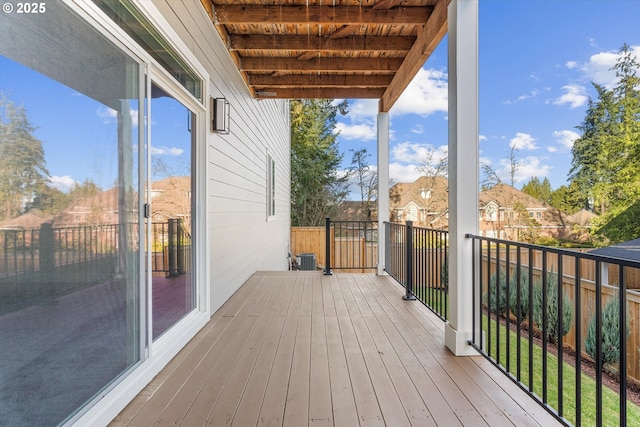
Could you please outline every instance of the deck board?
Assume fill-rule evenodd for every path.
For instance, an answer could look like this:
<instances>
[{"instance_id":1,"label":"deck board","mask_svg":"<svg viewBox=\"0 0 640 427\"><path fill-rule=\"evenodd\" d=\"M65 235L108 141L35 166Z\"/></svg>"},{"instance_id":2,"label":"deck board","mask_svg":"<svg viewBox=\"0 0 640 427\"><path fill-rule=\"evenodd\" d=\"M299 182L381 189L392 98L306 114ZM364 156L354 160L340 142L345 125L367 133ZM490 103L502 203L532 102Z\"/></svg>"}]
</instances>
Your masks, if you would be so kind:
<instances>
[{"instance_id":1,"label":"deck board","mask_svg":"<svg viewBox=\"0 0 640 427\"><path fill-rule=\"evenodd\" d=\"M455 357L444 347L443 322L419 303L401 300L402 290L392 279L368 274L340 274L325 276L318 272L259 272L249 279L212 318L210 322L114 420L111 426L183 425L290 426L444 426L465 425L547 426L562 425L481 357Z\"/></svg>"}]
</instances>

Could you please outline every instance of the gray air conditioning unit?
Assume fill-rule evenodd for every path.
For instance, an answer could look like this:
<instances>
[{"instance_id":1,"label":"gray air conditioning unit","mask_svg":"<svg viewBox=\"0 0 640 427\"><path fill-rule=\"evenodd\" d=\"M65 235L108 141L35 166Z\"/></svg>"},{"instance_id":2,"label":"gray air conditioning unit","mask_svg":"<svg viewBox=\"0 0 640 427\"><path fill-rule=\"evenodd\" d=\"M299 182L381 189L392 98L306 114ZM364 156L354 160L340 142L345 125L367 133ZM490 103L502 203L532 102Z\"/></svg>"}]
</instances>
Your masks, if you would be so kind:
<instances>
[{"instance_id":1,"label":"gray air conditioning unit","mask_svg":"<svg viewBox=\"0 0 640 427\"><path fill-rule=\"evenodd\" d=\"M316 258L315 254L311 253L307 253L303 254L299 254L295 257L300 270L307 270L311 271L316 270Z\"/></svg>"}]
</instances>

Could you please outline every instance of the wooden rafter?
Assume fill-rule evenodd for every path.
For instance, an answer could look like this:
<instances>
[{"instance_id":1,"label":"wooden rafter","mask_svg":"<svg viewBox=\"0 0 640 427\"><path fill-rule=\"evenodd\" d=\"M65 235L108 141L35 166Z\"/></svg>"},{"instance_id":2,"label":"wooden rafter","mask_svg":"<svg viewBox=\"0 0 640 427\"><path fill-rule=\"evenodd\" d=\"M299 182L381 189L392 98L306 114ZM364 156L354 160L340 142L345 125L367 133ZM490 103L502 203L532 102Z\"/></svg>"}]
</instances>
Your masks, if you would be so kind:
<instances>
[{"instance_id":1,"label":"wooden rafter","mask_svg":"<svg viewBox=\"0 0 640 427\"><path fill-rule=\"evenodd\" d=\"M390 9L376 9L372 7L350 6L312 6L290 5L256 5L252 4L232 5L222 4L214 6L214 17L216 24L308 24L359 25L365 24L370 25L398 25L402 24L413 25L425 24L433 8L429 6L413 7L398 7Z\"/></svg>"},{"instance_id":2,"label":"wooden rafter","mask_svg":"<svg viewBox=\"0 0 640 427\"><path fill-rule=\"evenodd\" d=\"M447 8L451 0L343 0L332 2L300 0L200 0L220 35L248 88L255 98L380 98L380 111L388 111L402 93L446 33Z\"/></svg>"},{"instance_id":3,"label":"wooden rafter","mask_svg":"<svg viewBox=\"0 0 640 427\"><path fill-rule=\"evenodd\" d=\"M240 62L240 67L242 71L258 71L262 72L279 71L297 71L320 72L361 71L370 72L391 73L396 72L402 63L402 59L398 58L355 58L327 57L315 58L304 61L300 61L294 58L284 57L243 57Z\"/></svg>"},{"instance_id":4,"label":"wooden rafter","mask_svg":"<svg viewBox=\"0 0 640 427\"><path fill-rule=\"evenodd\" d=\"M384 87L388 86L392 79L392 75L365 75L367 76L353 74L349 75L345 74L329 74L325 73L321 74L314 74L279 75L277 76L265 74L250 74L248 80L251 85L257 88L261 88L266 86L273 87L308 87L312 86L333 87Z\"/></svg>"},{"instance_id":5,"label":"wooden rafter","mask_svg":"<svg viewBox=\"0 0 640 427\"><path fill-rule=\"evenodd\" d=\"M448 2L441 1L437 3L431 16L428 22L419 32L418 37L414 45L395 75L392 82L389 86L380 100L379 108L381 112L388 112L429 57L443 38L447 31L447 14Z\"/></svg>"},{"instance_id":6,"label":"wooden rafter","mask_svg":"<svg viewBox=\"0 0 640 427\"><path fill-rule=\"evenodd\" d=\"M376 51L385 52L389 51L408 52L415 41L415 37L353 36L337 39L326 37L299 35L290 36L284 35L271 35L238 34L229 36L228 44L229 50L268 50L319 51Z\"/></svg>"},{"instance_id":7,"label":"wooden rafter","mask_svg":"<svg viewBox=\"0 0 640 427\"><path fill-rule=\"evenodd\" d=\"M255 91L256 98L263 99L275 98L296 99L308 99L347 98L376 99L381 97L384 92L384 88L361 88L357 87L343 88L320 87L306 88L292 88L266 87Z\"/></svg>"}]
</instances>

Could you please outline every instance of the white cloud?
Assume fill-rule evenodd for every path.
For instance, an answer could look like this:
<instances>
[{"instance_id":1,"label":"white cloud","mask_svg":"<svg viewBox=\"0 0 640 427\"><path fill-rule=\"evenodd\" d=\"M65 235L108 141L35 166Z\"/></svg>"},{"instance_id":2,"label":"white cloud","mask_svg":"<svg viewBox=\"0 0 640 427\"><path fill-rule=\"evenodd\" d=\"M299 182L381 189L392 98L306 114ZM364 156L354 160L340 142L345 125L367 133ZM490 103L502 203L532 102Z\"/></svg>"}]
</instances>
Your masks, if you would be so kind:
<instances>
[{"instance_id":1,"label":"white cloud","mask_svg":"<svg viewBox=\"0 0 640 427\"><path fill-rule=\"evenodd\" d=\"M162 146L154 147L156 146L151 146L151 154L154 155L162 155L177 156L181 156L184 152L184 150L180 148L174 147L166 147Z\"/></svg>"},{"instance_id":2,"label":"white cloud","mask_svg":"<svg viewBox=\"0 0 640 427\"><path fill-rule=\"evenodd\" d=\"M60 191L67 192L78 182L70 176L66 176L52 176L49 178L50 186Z\"/></svg>"},{"instance_id":3,"label":"white cloud","mask_svg":"<svg viewBox=\"0 0 640 427\"><path fill-rule=\"evenodd\" d=\"M417 134L423 134L424 132L424 126L421 124L415 124L410 130L412 133Z\"/></svg>"},{"instance_id":4,"label":"white cloud","mask_svg":"<svg viewBox=\"0 0 640 427\"><path fill-rule=\"evenodd\" d=\"M577 67L578 65L579 64L575 61L569 61L566 63L566 67L570 69L573 69Z\"/></svg>"},{"instance_id":5,"label":"white cloud","mask_svg":"<svg viewBox=\"0 0 640 427\"><path fill-rule=\"evenodd\" d=\"M550 153L554 153L558 151L558 148L554 146L548 146L547 149Z\"/></svg>"},{"instance_id":6,"label":"white cloud","mask_svg":"<svg viewBox=\"0 0 640 427\"><path fill-rule=\"evenodd\" d=\"M389 171L390 179L397 182L413 182L417 180L422 174L416 169L416 165L408 164L404 164L396 162L389 163Z\"/></svg>"},{"instance_id":7,"label":"white cloud","mask_svg":"<svg viewBox=\"0 0 640 427\"><path fill-rule=\"evenodd\" d=\"M336 125L336 131L338 131L341 137L350 140L375 140L377 137L377 131L375 125L367 123L357 124L349 124L338 122Z\"/></svg>"},{"instance_id":8,"label":"white cloud","mask_svg":"<svg viewBox=\"0 0 640 427\"><path fill-rule=\"evenodd\" d=\"M541 178L546 177L549 175L551 168L549 165L542 164L539 158L534 156L529 156L529 157L518 159L518 165L514 178L514 184L523 183L529 181L534 176ZM500 167L496 172L504 183L511 184L511 179L510 174L511 166L508 159L501 159L499 163Z\"/></svg>"},{"instance_id":9,"label":"white cloud","mask_svg":"<svg viewBox=\"0 0 640 427\"><path fill-rule=\"evenodd\" d=\"M347 115L351 120L352 122L369 121L375 121L379 110L379 101L376 99L359 99L349 103L349 111Z\"/></svg>"},{"instance_id":10,"label":"white cloud","mask_svg":"<svg viewBox=\"0 0 640 427\"><path fill-rule=\"evenodd\" d=\"M108 107L100 107L96 112L97 116L103 120L103 124L108 124L112 123L117 122L117 111L112 109ZM134 109L130 111L130 112L133 127L138 127L138 110Z\"/></svg>"},{"instance_id":11,"label":"white cloud","mask_svg":"<svg viewBox=\"0 0 640 427\"><path fill-rule=\"evenodd\" d=\"M540 91L536 89L535 89L530 92L530 93L519 96L517 100L520 101L536 97L538 94L539 96Z\"/></svg>"},{"instance_id":12,"label":"white cloud","mask_svg":"<svg viewBox=\"0 0 640 427\"><path fill-rule=\"evenodd\" d=\"M510 140L509 146L516 149L521 150L535 150L539 148L535 143L535 138L528 134L522 133L517 133L515 137Z\"/></svg>"},{"instance_id":13,"label":"white cloud","mask_svg":"<svg viewBox=\"0 0 640 427\"><path fill-rule=\"evenodd\" d=\"M565 92L562 96L556 99L553 103L556 105L560 105L569 104L571 109L580 107L586 104L588 100L588 96L586 94L586 89L584 86L575 84L573 85L566 85L562 88Z\"/></svg>"},{"instance_id":14,"label":"white cloud","mask_svg":"<svg viewBox=\"0 0 640 427\"><path fill-rule=\"evenodd\" d=\"M413 164L413 167L421 164L431 157L431 163L436 163L447 156L448 146L444 145L439 147L434 147L428 144L423 144L408 142L403 142L392 147L390 153L391 161Z\"/></svg>"},{"instance_id":15,"label":"white cloud","mask_svg":"<svg viewBox=\"0 0 640 427\"><path fill-rule=\"evenodd\" d=\"M593 82L611 89L616 83L616 77L615 72L612 68L618 59L619 55L618 51L608 51L606 52L602 52L592 55L587 62L582 65L581 69L585 75L586 79ZM640 45L630 46L630 48L633 54L640 60Z\"/></svg>"},{"instance_id":16,"label":"white cloud","mask_svg":"<svg viewBox=\"0 0 640 427\"><path fill-rule=\"evenodd\" d=\"M391 110L391 114L417 114L425 117L437 112L448 112L448 90L447 73L443 70L427 69L421 68L412 81L405 90Z\"/></svg>"},{"instance_id":17,"label":"white cloud","mask_svg":"<svg viewBox=\"0 0 640 427\"><path fill-rule=\"evenodd\" d=\"M577 133L570 130L562 130L558 131L554 131L553 134L554 138L556 138L557 142L565 148L571 149L575 140L581 136Z\"/></svg>"}]
</instances>

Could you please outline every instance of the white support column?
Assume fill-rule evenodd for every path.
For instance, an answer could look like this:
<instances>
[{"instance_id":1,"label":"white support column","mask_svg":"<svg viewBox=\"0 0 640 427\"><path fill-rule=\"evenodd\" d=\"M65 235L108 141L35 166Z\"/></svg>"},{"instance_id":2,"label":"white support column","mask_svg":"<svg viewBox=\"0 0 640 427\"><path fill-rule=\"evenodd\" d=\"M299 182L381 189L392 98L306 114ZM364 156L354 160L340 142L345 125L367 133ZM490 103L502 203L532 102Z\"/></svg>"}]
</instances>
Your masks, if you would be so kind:
<instances>
[{"instance_id":1,"label":"white support column","mask_svg":"<svg viewBox=\"0 0 640 427\"><path fill-rule=\"evenodd\" d=\"M465 238L465 233L478 233L478 201L479 183L478 172L479 152L478 141L479 137L478 114L478 0L451 0L448 11L448 34L449 140L448 144L449 168L449 298L449 320L445 327L445 345L456 355L472 355L477 353L468 343L472 333L472 242Z\"/></svg>"},{"instance_id":2,"label":"white support column","mask_svg":"<svg viewBox=\"0 0 640 427\"><path fill-rule=\"evenodd\" d=\"M385 266L385 251L386 243L384 223L389 221L389 211L390 207L389 192L389 112L379 112L377 118L377 162L378 184L378 204L377 208L378 218L378 262L377 275L387 274L384 270Z\"/></svg>"}]
</instances>

